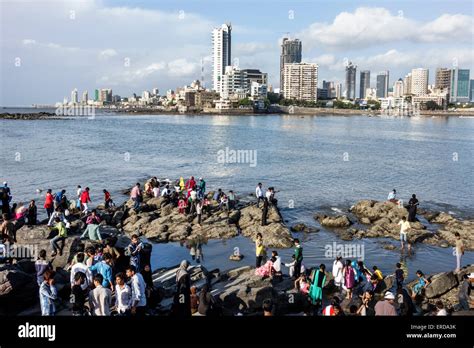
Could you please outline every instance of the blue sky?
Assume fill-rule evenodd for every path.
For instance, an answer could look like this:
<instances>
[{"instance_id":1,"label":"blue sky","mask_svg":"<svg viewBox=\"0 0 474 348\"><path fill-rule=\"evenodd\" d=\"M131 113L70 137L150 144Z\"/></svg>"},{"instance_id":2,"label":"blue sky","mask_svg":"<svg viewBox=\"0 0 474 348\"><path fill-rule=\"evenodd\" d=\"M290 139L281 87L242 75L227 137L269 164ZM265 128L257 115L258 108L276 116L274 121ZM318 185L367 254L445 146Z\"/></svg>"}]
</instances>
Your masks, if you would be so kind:
<instances>
[{"instance_id":1,"label":"blue sky","mask_svg":"<svg viewBox=\"0 0 474 348\"><path fill-rule=\"evenodd\" d=\"M450 67L455 63L464 68L474 69L473 44L473 1L315 1L281 0L265 1L233 0L227 1L199 0L149 1L38 1L4 1L0 3L1 15L1 78L0 105L28 105L34 103L53 103L69 96L72 89L87 90L91 96L95 88L112 88L115 94L127 96L157 87L163 92L189 83L201 75L200 66L202 58L205 68L205 84L210 88L211 72L211 29L229 20L233 25L233 58L237 58L241 68L257 68L269 73L270 84L278 88L279 60L279 40L288 33L303 40L303 61L319 63L319 86L325 80L343 81L345 60L352 60L358 67L358 80L360 70L371 70L372 87L378 70L390 70L390 84L416 67L430 68L430 82L434 82L435 67Z\"/></svg>"}]
</instances>

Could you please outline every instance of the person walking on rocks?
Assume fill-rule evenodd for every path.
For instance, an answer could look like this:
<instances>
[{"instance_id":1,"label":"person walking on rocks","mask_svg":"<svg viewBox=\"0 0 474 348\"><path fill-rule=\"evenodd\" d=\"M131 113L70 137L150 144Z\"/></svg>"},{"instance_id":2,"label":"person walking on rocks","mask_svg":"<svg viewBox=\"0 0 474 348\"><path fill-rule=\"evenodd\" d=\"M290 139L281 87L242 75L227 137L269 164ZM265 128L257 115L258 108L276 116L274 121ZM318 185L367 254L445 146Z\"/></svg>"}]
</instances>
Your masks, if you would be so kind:
<instances>
[{"instance_id":1,"label":"person walking on rocks","mask_svg":"<svg viewBox=\"0 0 474 348\"><path fill-rule=\"evenodd\" d=\"M296 238L292 241L294 241L294 245L295 247L294 251L295 261L294 277L297 278L300 276L301 270L301 266L303 259L303 249L300 243L299 239Z\"/></svg>"},{"instance_id":2,"label":"person walking on rocks","mask_svg":"<svg viewBox=\"0 0 474 348\"><path fill-rule=\"evenodd\" d=\"M131 191L130 197L134 203L133 209L137 212L140 206L140 203L142 199L142 193L140 187L140 183L136 183L136 184Z\"/></svg>"},{"instance_id":3,"label":"person walking on rocks","mask_svg":"<svg viewBox=\"0 0 474 348\"><path fill-rule=\"evenodd\" d=\"M261 233L257 233L256 242L255 240L256 250L256 268L258 268L261 266L263 259L265 255L265 248L263 242L263 237Z\"/></svg>"},{"instance_id":4,"label":"person walking on rocks","mask_svg":"<svg viewBox=\"0 0 474 348\"><path fill-rule=\"evenodd\" d=\"M403 216L401 220L401 221L397 224L401 226L400 229L400 236L401 246L401 250L404 250L404 244L406 243L408 246L408 251L412 250L411 249L411 245L408 241L407 237L407 233L408 233L411 227L405 216Z\"/></svg>"},{"instance_id":5,"label":"person walking on rocks","mask_svg":"<svg viewBox=\"0 0 474 348\"><path fill-rule=\"evenodd\" d=\"M84 191L82 192L80 200L83 207L84 208L82 212L85 215L89 214L88 213L88 203L92 202L91 201L89 193L90 190L89 187L86 187Z\"/></svg>"},{"instance_id":6,"label":"person walking on rocks","mask_svg":"<svg viewBox=\"0 0 474 348\"><path fill-rule=\"evenodd\" d=\"M456 257L456 268L455 272L459 272L461 268L461 263L462 257L464 254L464 245L460 235L458 232L456 232L454 233L455 239L455 248L454 252Z\"/></svg>"},{"instance_id":7,"label":"person walking on rocks","mask_svg":"<svg viewBox=\"0 0 474 348\"><path fill-rule=\"evenodd\" d=\"M48 220L50 218L54 211L54 200L51 189L48 189L46 194L45 199L44 207L46 210L48 216Z\"/></svg>"},{"instance_id":8,"label":"person walking on rocks","mask_svg":"<svg viewBox=\"0 0 474 348\"><path fill-rule=\"evenodd\" d=\"M104 203L105 209L109 209L111 207L115 206L115 205L113 201L109 192L105 189L103 189L104 197Z\"/></svg>"},{"instance_id":9,"label":"person walking on rocks","mask_svg":"<svg viewBox=\"0 0 474 348\"><path fill-rule=\"evenodd\" d=\"M416 220L417 206L418 208L419 203L418 199L417 199L415 194L413 194L411 199L409 200L408 207L409 205L408 210L409 211L408 220L410 222L415 222Z\"/></svg>"}]
</instances>

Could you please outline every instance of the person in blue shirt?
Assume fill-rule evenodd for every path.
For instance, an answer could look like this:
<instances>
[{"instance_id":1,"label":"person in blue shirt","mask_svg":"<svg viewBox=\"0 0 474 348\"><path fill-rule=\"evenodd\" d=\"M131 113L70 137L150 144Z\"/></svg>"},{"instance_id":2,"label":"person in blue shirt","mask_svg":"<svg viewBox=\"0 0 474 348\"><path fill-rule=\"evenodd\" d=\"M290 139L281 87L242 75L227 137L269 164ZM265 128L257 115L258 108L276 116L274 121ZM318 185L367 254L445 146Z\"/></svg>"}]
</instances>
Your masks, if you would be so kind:
<instances>
[{"instance_id":1,"label":"person in blue shirt","mask_svg":"<svg viewBox=\"0 0 474 348\"><path fill-rule=\"evenodd\" d=\"M112 257L109 253L105 253L103 256L103 260L99 262L96 263L89 268L92 273L93 271L93 274L101 274L103 278L102 285L105 288L113 289L112 276Z\"/></svg>"},{"instance_id":2,"label":"person in blue shirt","mask_svg":"<svg viewBox=\"0 0 474 348\"><path fill-rule=\"evenodd\" d=\"M138 236L139 235L133 234L131 237L131 242L128 246L127 249L127 253L130 257L130 265L135 267L137 270L137 272L141 272L141 251L143 248L143 244L140 240Z\"/></svg>"},{"instance_id":3,"label":"person in blue shirt","mask_svg":"<svg viewBox=\"0 0 474 348\"><path fill-rule=\"evenodd\" d=\"M57 192L54 196L54 207L55 209L63 203L63 198L66 192L64 189L59 192Z\"/></svg>"},{"instance_id":4,"label":"person in blue shirt","mask_svg":"<svg viewBox=\"0 0 474 348\"><path fill-rule=\"evenodd\" d=\"M39 291L40 303L41 308L42 316L54 316L56 310L54 302L58 298L57 294L57 290L54 284L54 278L55 272L51 270L46 270L44 274L44 280L41 284Z\"/></svg>"}]
</instances>

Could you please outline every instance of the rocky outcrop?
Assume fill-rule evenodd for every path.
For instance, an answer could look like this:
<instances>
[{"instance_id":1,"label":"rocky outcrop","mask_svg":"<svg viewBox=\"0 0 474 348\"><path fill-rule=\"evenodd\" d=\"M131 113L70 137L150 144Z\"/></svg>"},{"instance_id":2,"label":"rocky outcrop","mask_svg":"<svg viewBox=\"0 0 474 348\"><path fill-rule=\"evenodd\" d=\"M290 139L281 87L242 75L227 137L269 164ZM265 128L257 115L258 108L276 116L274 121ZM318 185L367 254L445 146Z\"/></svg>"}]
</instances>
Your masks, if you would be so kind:
<instances>
[{"instance_id":1,"label":"rocky outcrop","mask_svg":"<svg viewBox=\"0 0 474 348\"><path fill-rule=\"evenodd\" d=\"M351 207L351 212L358 218L360 222L370 226L365 230L358 230L354 236L358 238L365 238L388 237L399 240L400 228L399 223L402 217L408 217L408 212L405 208L388 201L383 202L379 202L371 200L361 200ZM424 225L418 221L410 223L411 228L407 235L408 241L413 244L423 241L433 236L432 232L428 231Z\"/></svg>"},{"instance_id":2,"label":"rocky outcrop","mask_svg":"<svg viewBox=\"0 0 474 348\"><path fill-rule=\"evenodd\" d=\"M3 315L14 315L26 308L34 304L37 300L38 288L35 276L26 272L20 267L17 265L3 265L0 269L0 308L5 311Z\"/></svg>"},{"instance_id":3,"label":"rocky outcrop","mask_svg":"<svg viewBox=\"0 0 474 348\"><path fill-rule=\"evenodd\" d=\"M315 227L311 226L308 226L303 223L298 223L291 227L291 231L294 232L301 232L308 233L319 232L319 229Z\"/></svg>"},{"instance_id":4,"label":"rocky outcrop","mask_svg":"<svg viewBox=\"0 0 474 348\"><path fill-rule=\"evenodd\" d=\"M430 283L425 289L425 296L429 299L438 297L446 293L453 288L458 286L459 282L456 276L453 272L446 272L444 273L436 274L429 279Z\"/></svg>"},{"instance_id":5,"label":"rocky outcrop","mask_svg":"<svg viewBox=\"0 0 474 348\"><path fill-rule=\"evenodd\" d=\"M346 215L329 216L321 214L316 214L314 217L322 226L334 228L341 228L350 226L352 223Z\"/></svg>"},{"instance_id":6,"label":"rocky outcrop","mask_svg":"<svg viewBox=\"0 0 474 348\"><path fill-rule=\"evenodd\" d=\"M209 212L203 214L201 226L197 223L197 216L188 215L179 213L178 208L168 204L161 197L145 200L138 213L133 210L131 200L125 204L121 224L125 233L130 234L142 234L154 242L180 241L197 237L205 239L226 239L236 237L239 233L254 240L259 232L264 236L265 244L270 247L283 248L292 246L292 239L290 230L286 227L276 207L269 207L267 218L267 225L262 226L262 208L257 208L255 204L239 204L236 209L229 212L218 209L217 203L212 200Z\"/></svg>"}]
</instances>

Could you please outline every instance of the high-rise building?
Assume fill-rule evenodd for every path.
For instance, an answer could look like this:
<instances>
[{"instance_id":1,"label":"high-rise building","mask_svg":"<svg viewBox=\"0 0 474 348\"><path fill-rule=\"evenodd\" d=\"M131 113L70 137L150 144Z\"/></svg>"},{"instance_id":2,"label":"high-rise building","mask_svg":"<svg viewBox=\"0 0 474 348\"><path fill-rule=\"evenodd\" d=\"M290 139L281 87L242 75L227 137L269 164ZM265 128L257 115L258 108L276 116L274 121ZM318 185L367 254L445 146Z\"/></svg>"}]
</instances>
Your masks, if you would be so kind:
<instances>
[{"instance_id":1,"label":"high-rise building","mask_svg":"<svg viewBox=\"0 0 474 348\"><path fill-rule=\"evenodd\" d=\"M154 96L158 96L159 94L159 89L157 88L153 88L152 92Z\"/></svg>"},{"instance_id":2,"label":"high-rise building","mask_svg":"<svg viewBox=\"0 0 474 348\"><path fill-rule=\"evenodd\" d=\"M228 24L224 24L219 28L215 28L212 33L213 47L213 72L212 76L213 82L213 90L217 92L221 93L222 89L222 78L225 73L225 68L232 65L231 60L231 34L232 28L230 23Z\"/></svg>"},{"instance_id":3,"label":"high-rise building","mask_svg":"<svg viewBox=\"0 0 474 348\"><path fill-rule=\"evenodd\" d=\"M100 97L100 94L98 89L95 89L94 94L94 101L97 101L95 102L99 101Z\"/></svg>"},{"instance_id":4,"label":"high-rise building","mask_svg":"<svg viewBox=\"0 0 474 348\"><path fill-rule=\"evenodd\" d=\"M389 71L380 71L376 78L376 94L377 98L384 98L388 97L389 76Z\"/></svg>"},{"instance_id":5,"label":"high-rise building","mask_svg":"<svg viewBox=\"0 0 474 348\"><path fill-rule=\"evenodd\" d=\"M451 77L451 69L445 68L437 68L436 71L435 84L435 88L438 89L445 89L450 87Z\"/></svg>"},{"instance_id":6,"label":"high-rise building","mask_svg":"<svg viewBox=\"0 0 474 348\"><path fill-rule=\"evenodd\" d=\"M302 57L302 42L298 39L294 39L292 40L288 38L283 38L281 47L280 64L280 91L283 91L284 85L284 65L294 63L301 63Z\"/></svg>"},{"instance_id":7,"label":"high-rise building","mask_svg":"<svg viewBox=\"0 0 474 348\"><path fill-rule=\"evenodd\" d=\"M107 103L111 103L112 101L112 89L100 89L99 100L99 101Z\"/></svg>"},{"instance_id":8,"label":"high-rise building","mask_svg":"<svg viewBox=\"0 0 474 348\"><path fill-rule=\"evenodd\" d=\"M404 95L410 95L411 93L411 89L412 77L411 73L409 73L404 77L403 84L403 89Z\"/></svg>"},{"instance_id":9,"label":"high-rise building","mask_svg":"<svg viewBox=\"0 0 474 348\"><path fill-rule=\"evenodd\" d=\"M457 67L451 70L450 96L450 101L453 102L461 102L461 103L470 101L469 100L470 69L460 69Z\"/></svg>"},{"instance_id":10,"label":"high-rise building","mask_svg":"<svg viewBox=\"0 0 474 348\"><path fill-rule=\"evenodd\" d=\"M222 78L222 86L221 97L225 99L229 98L235 94L241 94L245 93L248 94L250 86L248 82L247 74L243 71L233 66L227 66L224 74Z\"/></svg>"},{"instance_id":11,"label":"high-rise building","mask_svg":"<svg viewBox=\"0 0 474 348\"><path fill-rule=\"evenodd\" d=\"M418 69L412 69L411 76L411 94L418 96L427 95L428 91L429 69L420 68L416 68Z\"/></svg>"},{"instance_id":12,"label":"high-rise building","mask_svg":"<svg viewBox=\"0 0 474 348\"><path fill-rule=\"evenodd\" d=\"M336 98L336 86L335 82L331 81L324 81L323 79L322 88L327 90L327 98L331 99Z\"/></svg>"},{"instance_id":13,"label":"high-rise building","mask_svg":"<svg viewBox=\"0 0 474 348\"><path fill-rule=\"evenodd\" d=\"M471 79L470 82L470 101L473 102L474 102L474 79Z\"/></svg>"},{"instance_id":14,"label":"high-rise building","mask_svg":"<svg viewBox=\"0 0 474 348\"><path fill-rule=\"evenodd\" d=\"M89 91L85 90L82 95L82 102L83 104L87 104L88 102L88 92Z\"/></svg>"},{"instance_id":15,"label":"high-rise building","mask_svg":"<svg viewBox=\"0 0 474 348\"><path fill-rule=\"evenodd\" d=\"M336 84L335 85L335 95L336 99L341 99L342 97L342 83L338 83Z\"/></svg>"},{"instance_id":16,"label":"high-rise building","mask_svg":"<svg viewBox=\"0 0 474 348\"><path fill-rule=\"evenodd\" d=\"M259 69L244 69L243 68L242 73L246 74L248 81L248 85L250 86L252 82L256 82L260 84L264 84L267 85L268 83L268 74L260 71Z\"/></svg>"},{"instance_id":17,"label":"high-rise building","mask_svg":"<svg viewBox=\"0 0 474 348\"><path fill-rule=\"evenodd\" d=\"M74 104L78 104L78 90L75 88L71 93L71 103Z\"/></svg>"},{"instance_id":18,"label":"high-rise building","mask_svg":"<svg viewBox=\"0 0 474 348\"><path fill-rule=\"evenodd\" d=\"M365 70L360 72L360 92L359 90L360 99L364 99L366 95L366 91L369 87L370 89L370 72L369 70Z\"/></svg>"},{"instance_id":19,"label":"high-rise building","mask_svg":"<svg viewBox=\"0 0 474 348\"><path fill-rule=\"evenodd\" d=\"M404 82L400 77L399 80L395 82L395 83L393 86L393 97L398 98L402 97L404 94Z\"/></svg>"},{"instance_id":20,"label":"high-rise building","mask_svg":"<svg viewBox=\"0 0 474 348\"><path fill-rule=\"evenodd\" d=\"M356 79L356 71L357 67L355 64L354 66L352 62L349 62L345 69L345 98L348 99L355 99Z\"/></svg>"},{"instance_id":21,"label":"high-rise building","mask_svg":"<svg viewBox=\"0 0 474 348\"><path fill-rule=\"evenodd\" d=\"M285 99L292 99L317 102L318 64L302 63L291 63L284 65L284 77L283 79L284 83L283 94Z\"/></svg>"}]
</instances>

